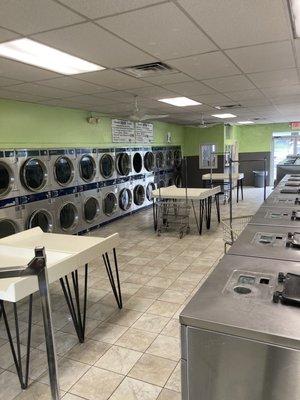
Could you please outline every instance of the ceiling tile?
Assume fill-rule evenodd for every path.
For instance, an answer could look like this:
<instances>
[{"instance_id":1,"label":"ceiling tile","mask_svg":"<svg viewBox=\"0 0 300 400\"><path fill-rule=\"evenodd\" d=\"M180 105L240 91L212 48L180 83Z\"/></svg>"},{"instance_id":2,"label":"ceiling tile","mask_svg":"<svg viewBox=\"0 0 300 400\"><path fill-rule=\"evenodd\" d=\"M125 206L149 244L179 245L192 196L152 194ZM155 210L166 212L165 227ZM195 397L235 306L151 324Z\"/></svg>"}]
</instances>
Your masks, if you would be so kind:
<instances>
[{"instance_id":1,"label":"ceiling tile","mask_svg":"<svg viewBox=\"0 0 300 400\"><path fill-rule=\"evenodd\" d=\"M148 86L150 87L139 88L131 90L129 91L132 93L141 97L146 97L154 99L167 98L172 97L176 97L179 95L177 94L164 88L163 88L156 86Z\"/></svg>"},{"instance_id":2,"label":"ceiling tile","mask_svg":"<svg viewBox=\"0 0 300 400\"><path fill-rule=\"evenodd\" d=\"M112 0L83 0L60 0L60 2L68 6L91 19L93 19L115 14L124 12L139 8L150 5L157 4L163 0Z\"/></svg>"},{"instance_id":3,"label":"ceiling tile","mask_svg":"<svg viewBox=\"0 0 300 400\"><path fill-rule=\"evenodd\" d=\"M65 99L65 100L70 102L71 105L72 103L72 102L85 104L90 105L97 105L112 104L114 100L104 99L91 95L79 95L77 96L73 96Z\"/></svg>"},{"instance_id":4,"label":"ceiling tile","mask_svg":"<svg viewBox=\"0 0 300 400\"><path fill-rule=\"evenodd\" d=\"M61 77L53 79L47 80L37 82L43 85L51 87L60 89L67 90L83 94L102 93L111 91L112 89L105 87L97 85L84 81L70 77Z\"/></svg>"},{"instance_id":5,"label":"ceiling tile","mask_svg":"<svg viewBox=\"0 0 300 400\"><path fill-rule=\"evenodd\" d=\"M176 83L177 84L164 85L165 89L171 90L185 96L199 95L204 94L211 94L216 92L212 89L197 81L190 81L192 82Z\"/></svg>"},{"instance_id":6,"label":"ceiling tile","mask_svg":"<svg viewBox=\"0 0 300 400\"><path fill-rule=\"evenodd\" d=\"M0 87L2 87L14 85L21 83L22 83L22 81L14 79L7 78L3 77L0 76Z\"/></svg>"},{"instance_id":7,"label":"ceiling tile","mask_svg":"<svg viewBox=\"0 0 300 400\"><path fill-rule=\"evenodd\" d=\"M42 100L46 99L40 96L28 93L24 93L13 91L10 90L5 88L1 88L0 94L0 98L10 99L14 100L32 102L36 102Z\"/></svg>"},{"instance_id":8,"label":"ceiling tile","mask_svg":"<svg viewBox=\"0 0 300 400\"><path fill-rule=\"evenodd\" d=\"M266 88L262 89L263 93L270 98L276 97L279 96L287 96L296 95L300 94L300 83L299 85L289 86L276 87L270 88Z\"/></svg>"},{"instance_id":9,"label":"ceiling tile","mask_svg":"<svg viewBox=\"0 0 300 400\"><path fill-rule=\"evenodd\" d=\"M241 69L246 73L276 70L276 69L295 68L295 63L291 43L290 41L286 41L282 42L272 43L229 50L226 52Z\"/></svg>"},{"instance_id":10,"label":"ceiling tile","mask_svg":"<svg viewBox=\"0 0 300 400\"><path fill-rule=\"evenodd\" d=\"M152 84L130 76L116 71L110 70L105 70L103 71L99 71L82 74L76 75L76 78L96 84L101 85L112 88L116 90L124 90L141 87L150 86Z\"/></svg>"},{"instance_id":11,"label":"ceiling tile","mask_svg":"<svg viewBox=\"0 0 300 400\"><path fill-rule=\"evenodd\" d=\"M31 34L72 24L83 21L85 19L54 1L50 0L1 0L0 26L10 29L25 35Z\"/></svg>"},{"instance_id":12,"label":"ceiling tile","mask_svg":"<svg viewBox=\"0 0 300 400\"><path fill-rule=\"evenodd\" d=\"M100 25L117 34L131 43L161 59L168 59L181 57L187 55L202 53L216 49L216 47L179 9L174 3L165 3L144 9L134 11L116 16L102 19L98 21Z\"/></svg>"},{"instance_id":13,"label":"ceiling tile","mask_svg":"<svg viewBox=\"0 0 300 400\"><path fill-rule=\"evenodd\" d=\"M274 105L283 104L300 103L300 95L296 95L298 94L294 95L288 95L276 96L272 97L272 101Z\"/></svg>"},{"instance_id":14,"label":"ceiling tile","mask_svg":"<svg viewBox=\"0 0 300 400\"><path fill-rule=\"evenodd\" d=\"M280 40L284 40L289 38L289 22L286 18L282 0L253 0L249 1L245 0L211 0L207 1L191 0L178 0L180 4L191 16L221 48L228 48Z\"/></svg>"},{"instance_id":15,"label":"ceiling tile","mask_svg":"<svg viewBox=\"0 0 300 400\"><path fill-rule=\"evenodd\" d=\"M167 62L172 66L193 77L200 80L205 79L233 75L240 73L239 69L225 56L220 52L213 52L211 53L203 54L191 57L181 58Z\"/></svg>"},{"instance_id":16,"label":"ceiling tile","mask_svg":"<svg viewBox=\"0 0 300 400\"><path fill-rule=\"evenodd\" d=\"M299 82L299 78L296 69L285 69L283 70L272 71L264 72L260 72L252 74L248 74L248 76L254 83L257 87L262 88L291 85L298 84Z\"/></svg>"},{"instance_id":17,"label":"ceiling tile","mask_svg":"<svg viewBox=\"0 0 300 400\"><path fill-rule=\"evenodd\" d=\"M106 99L108 99L122 103L123 102L129 102L133 104L134 102L134 96L133 94L122 91L110 91L112 92L105 93L101 93L100 92L99 97Z\"/></svg>"},{"instance_id":18,"label":"ceiling tile","mask_svg":"<svg viewBox=\"0 0 300 400\"><path fill-rule=\"evenodd\" d=\"M55 73L38 68L34 67L21 63L11 60L5 59L0 57L0 76L7 77L12 79L16 79L24 81L34 81L53 78L60 76L60 75Z\"/></svg>"},{"instance_id":19,"label":"ceiling tile","mask_svg":"<svg viewBox=\"0 0 300 400\"><path fill-rule=\"evenodd\" d=\"M11 40L19 37L19 35L15 33L5 29L1 28L0 29L0 42L3 42Z\"/></svg>"},{"instance_id":20,"label":"ceiling tile","mask_svg":"<svg viewBox=\"0 0 300 400\"><path fill-rule=\"evenodd\" d=\"M294 104L289 104L277 105L276 107L281 113L288 114L296 113L300 114L300 103L292 103Z\"/></svg>"},{"instance_id":21,"label":"ceiling tile","mask_svg":"<svg viewBox=\"0 0 300 400\"><path fill-rule=\"evenodd\" d=\"M89 22L44 33L32 36L33 38L43 43L74 55L99 64L105 67L115 67L126 66L134 64L140 64L155 61L155 59L151 57L110 33L106 31L99 26Z\"/></svg>"},{"instance_id":22,"label":"ceiling tile","mask_svg":"<svg viewBox=\"0 0 300 400\"><path fill-rule=\"evenodd\" d=\"M161 86L163 86L167 84L177 83L191 81L194 79L180 72L176 73L166 74L159 74L156 76L146 77L142 79L148 82Z\"/></svg>"},{"instance_id":23,"label":"ceiling tile","mask_svg":"<svg viewBox=\"0 0 300 400\"><path fill-rule=\"evenodd\" d=\"M31 94L36 95L43 97L49 97L61 98L65 97L72 96L72 92L63 90L56 88L41 85L34 83L24 83L19 85L11 86L10 85L9 90Z\"/></svg>"},{"instance_id":24,"label":"ceiling tile","mask_svg":"<svg viewBox=\"0 0 300 400\"><path fill-rule=\"evenodd\" d=\"M232 100L225 96L224 96L221 94L215 93L217 94L207 94L199 96L193 96L193 99L197 100L203 103L205 103L212 106L216 106L219 105L219 106L231 104L232 102Z\"/></svg>"},{"instance_id":25,"label":"ceiling tile","mask_svg":"<svg viewBox=\"0 0 300 400\"><path fill-rule=\"evenodd\" d=\"M235 75L237 76L232 76L228 77L205 80L203 82L217 90L223 92L233 91L244 90L255 88L253 84L244 76L242 75Z\"/></svg>"},{"instance_id":26,"label":"ceiling tile","mask_svg":"<svg viewBox=\"0 0 300 400\"><path fill-rule=\"evenodd\" d=\"M249 90L235 91L225 93L225 95L229 97L233 100L237 101L248 100L255 100L263 98L265 98L265 97L259 90L255 89L253 89Z\"/></svg>"}]
</instances>

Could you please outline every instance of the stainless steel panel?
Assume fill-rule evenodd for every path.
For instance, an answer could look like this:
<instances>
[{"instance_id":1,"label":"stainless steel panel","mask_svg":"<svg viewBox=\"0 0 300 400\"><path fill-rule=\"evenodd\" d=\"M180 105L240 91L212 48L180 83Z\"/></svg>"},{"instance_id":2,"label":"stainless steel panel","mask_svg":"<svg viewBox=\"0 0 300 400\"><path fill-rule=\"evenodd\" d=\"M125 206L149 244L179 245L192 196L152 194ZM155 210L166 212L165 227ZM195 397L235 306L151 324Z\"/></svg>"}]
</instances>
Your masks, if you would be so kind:
<instances>
[{"instance_id":1,"label":"stainless steel panel","mask_svg":"<svg viewBox=\"0 0 300 400\"><path fill-rule=\"evenodd\" d=\"M299 206L282 208L280 207L261 207L257 212L251 219L250 224L262 225L281 226L289 227L292 229L300 228L300 204Z\"/></svg>"}]
</instances>

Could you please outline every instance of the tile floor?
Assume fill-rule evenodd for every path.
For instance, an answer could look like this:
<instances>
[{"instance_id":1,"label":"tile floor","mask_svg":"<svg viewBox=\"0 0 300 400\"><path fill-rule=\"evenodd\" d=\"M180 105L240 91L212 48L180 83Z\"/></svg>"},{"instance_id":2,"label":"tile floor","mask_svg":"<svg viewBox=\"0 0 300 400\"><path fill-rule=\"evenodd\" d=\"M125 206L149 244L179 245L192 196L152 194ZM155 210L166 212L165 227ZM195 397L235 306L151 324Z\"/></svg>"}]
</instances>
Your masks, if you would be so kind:
<instances>
[{"instance_id":1,"label":"tile floor","mask_svg":"<svg viewBox=\"0 0 300 400\"><path fill-rule=\"evenodd\" d=\"M51 285L51 295L59 366L60 386L64 400L77 400L81 399L94 400L180 400L180 346L178 317L183 307L198 289L223 253L222 227L217 224L214 211L212 229L201 236L197 236L193 222L191 233L180 240L175 232L163 233L160 238L155 235L152 228L152 210L146 210L113 223L98 231L94 231L92 235L106 236L115 232L120 232L121 242L117 250L121 277L124 307L121 311L117 309L102 261L96 260L90 265L88 283L89 290L87 319L86 340L84 344L78 344L65 301L59 284ZM42 318L37 297L34 301L31 366L29 375L31 383L26 392L20 389L2 320L0 322L0 400L46 400L50 399ZM246 215L254 213L263 200L262 190L246 188L245 193L245 200L234 206L234 215ZM18 308L22 335L22 353L25 349L27 321L26 303L21 303ZM228 206L221 206L222 218L228 214Z\"/></svg>"}]
</instances>

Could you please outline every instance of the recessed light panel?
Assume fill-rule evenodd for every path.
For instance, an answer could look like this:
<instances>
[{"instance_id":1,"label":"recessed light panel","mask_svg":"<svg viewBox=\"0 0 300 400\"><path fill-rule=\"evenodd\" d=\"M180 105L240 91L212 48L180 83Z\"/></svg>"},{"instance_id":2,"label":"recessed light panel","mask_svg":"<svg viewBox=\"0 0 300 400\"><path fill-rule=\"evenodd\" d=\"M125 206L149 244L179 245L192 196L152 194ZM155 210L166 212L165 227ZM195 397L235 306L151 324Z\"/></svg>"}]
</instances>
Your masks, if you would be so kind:
<instances>
[{"instance_id":1,"label":"recessed light panel","mask_svg":"<svg viewBox=\"0 0 300 400\"><path fill-rule=\"evenodd\" d=\"M106 69L105 68L61 51L26 38L22 38L0 44L0 56L18 61L35 66L66 75L71 75Z\"/></svg>"},{"instance_id":2,"label":"recessed light panel","mask_svg":"<svg viewBox=\"0 0 300 400\"><path fill-rule=\"evenodd\" d=\"M186 97L175 97L173 98L159 99L158 101L173 105L175 106L182 107L190 106L201 105L202 103L195 101Z\"/></svg>"},{"instance_id":3,"label":"recessed light panel","mask_svg":"<svg viewBox=\"0 0 300 400\"><path fill-rule=\"evenodd\" d=\"M237 116L233 114L229 113L225 113L221 114L214 114L211 116L222 119L232 118L236 118Z\"/></svg>"},{"instance_id":4,"label":"recessed light panel","mask_svg":"<svg viewBox=\"0 0 300 400\"><path fill-rule=\"evenodd\" d=\"M254 124L254 122L252 121L238 121L237 123L240 125L245 125Z\"/></svg>"}]
</instances>

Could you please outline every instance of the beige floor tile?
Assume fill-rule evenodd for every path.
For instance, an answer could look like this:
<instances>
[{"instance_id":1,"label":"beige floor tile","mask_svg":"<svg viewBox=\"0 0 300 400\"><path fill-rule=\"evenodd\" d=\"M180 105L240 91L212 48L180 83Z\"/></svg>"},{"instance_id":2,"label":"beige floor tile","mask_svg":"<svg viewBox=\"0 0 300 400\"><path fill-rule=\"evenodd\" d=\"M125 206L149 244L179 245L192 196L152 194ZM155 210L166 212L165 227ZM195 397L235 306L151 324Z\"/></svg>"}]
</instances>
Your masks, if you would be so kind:
<instances>
[{"instance_id":1,"label":"beige floor tile","mask_svg":"<svg viewBox=\"0 0 300 400\"><path fill-rule=\"evenodd\" d=\"M134 295L136 296L132 296L129 300L125 302L124 307L124 308L142 312L146 311L154 301L153 299L149 299L141 297Z\"/></svg>"},{"instance_id":2,"label":"beige floor tile","mask_svg":"<svg viewBox=\"0 0 300 400\"><path fill-rule=\"evenodd\" d=\"M100 301L96 303L95 303L87 309L87 317L93 319L101 321L103 321L113 314L116 310L116 306L107 305Z\"/></svg>"},{"instance_id":3,"label":"beige floor tile","mask_svg":"<svg viewBox=\"0 0 300 400\"><path fill-rule=\"evenodd\" d=\"M43 351L33 348L32 348L30 352L29 376L30 379L35 380L37 379L44 373L48 370L47 355L47 353ZM15 364L11 365L9 369L10 371L16 373ZM26 357L25 355L22 359L23 365L24 367L26 364Z\"/></svg>"},{"instance_id":4,"label":"beige floor tile","mask_svg":"<svg viewBox=\"0 0 300 400\"><path fill-rule=\"evenodd\" d=\"M95 367L91 367L85 375L71 388L70 393L83 397L89 400L107 400L122 381L123 376L118 374Z\"/></svg>"},{"instance_id":5,"label":"beige floor tile","mask_svg":"<svg viewBox=\"0 0 300 400\"><path fill-rule=\"evenodd\" d=\"M23 391L13 399L16 400L49 400L51 397L50 386L36 381L36 382L31 382L27 389ZM62 396L65 392L61 390L60 392ZM0 397L1 399L1 394Z\"/></svg>"},{"instance_id":6,"label":"beige floor tile","mask_svg":"<svg viewBox=\"0 0 300 400\"><path fill-rule=\"evenodd\" d=\"M78 339L77 336L59 331L55 331L55 340L56 350L58 355L61 356L65 355L74 345L78 343ZM46 344L44 343L38 347L39 350L46 351Z\"/></svg>"},{"instance_id":7,"label":"beige floor tile","mask_svg":"<svg viewBox=\"0 0 300 400\"><path fill-rule=\"evenodd\" d=\"M165 386L166 388L174 391L179 392L181 391L181 374L180 361L177 366L171 375L168 381Z\"/></svg>"},{"instance_id":8,"label":"beige floor tile","mask_svg":"<svg viewBox=\"0 0 300 400\"><path fill-rule=\"evenodd\" d=\"M133 378L147 382L156 385L160 386L164 386L176 366L176 362L159 357L148 354L144 354L137 362L131 370L128 375Z\"/></svg>"},{"instance_id":9,"label":"beige floor tile","mask_svg":"<svg viewBox=\"0 0 300 400\"><path fill-rule=\"evenodd\" d=\"M15 398L16 396L22 392L18 378L16 374L9 371L5 371L0 374L0 400L11 400ZM7 384L9 381L9 385Z\"/></svg>"},{"instance_id":10,"label":"beige floor tile","mask_svg":"<svg viewBox=\"0 0 300 400\"><path fill-rule=\"evenodd\" d=\"M162 388L147 383L130 378L125 378L121 384L114 393L109 400L156 400Z\"/></svg>"},{"instance_id":11,"label":"beige floor tile","mask_svg":"<svg viewBox=\"0 0 300 400\"><path fill-rule=\"evenodd\" d=\"M188 293L181 291L171 290L167 289L158 299L162 301L181 304L184 303L188 296Z\"/></svg>"},{"instance_id":12,"label":"beige floor tile","mask_svg":"<svg viewBox=\"0 0 300 400\"><path fill-rule=\"evenodd\" d=\"M180 304L176 303L172 303L161 301L156 301L148 308L147 313L171 318L173 316L180 306Z\"/></svg>"},{"instance_id":13,"label":"beige floor tile","mask_svg":"<svg viewBox=\"0 0 300 400\"><path fill-rule=\"evenodd\" d=\"M169 321L169 319L164 317L145 313L134 323L132 327L136 329L139 329L154 333L160 333Z\"/></svg>"},{"instance_id":14,"label":"beige floor tile","mask_svg":"<svg viewBox=\"0 0 300 400\"><path fill-rule=\"evenodd\" d=\"M136 294L137 296L152 299L156 299L160 296L161 296L164 291L164 289L163 288L151 287L143 286Z\"/></svg>"},{"instance_id":15,"label":"beige floor tile","mask_svg":"<svg viewBox=\"0 0 300 400\"><path fill-rule=\"evenodd\" d=\"M67 393L63 398L63 400L82 400L82 397L77 396L70 393Z\"/></svg>"},{"instance_id":16,"label":"beige floor tile","mask_svg":"<svg viewBox=\"0 0 300 400\"><path fill-rule=\"evenodd\" d=\"M163 389L160 394L158 398L158 400L181 400L181 394L172 390L167 389ZM67 400L71 400L73 399L69 399Z\"/></svg>"},{"instance_id":17,"label":"beige floor tile","mask_svg":"<svg viewBox=\"0 0 300 400\"><path fill-rule=\"evenodd\" d=\"M14 360L11 352L9 343L6 343L0 347L0 367L3 369L7 369L11 366L14 365ZM21 353L23 356L26 352L26 347L22 345L21 346ZM1 319L1 324L3 323Z\"/></svg>"},{"instance_id":18,"label":"beige floor tile","mask_svg":"<svg viewBox=\"0 0 300 400\"><path fill-rule=\"evenodd\" d=\"M107 343L96 341L97 340L86 339L84 343L79 343L74 346L66 355L66 357L86 364L93 365L111 346Z\"/></svg>"},{"instance_id":19,"label":"beige floor tile","mask_svg":"<svg viewBox=\"0 0 300 400\"><path fill-rule=\"evenodd\" d=\"M138 274L131 274L125 281L125 282L137 284L142 285L146 284L151 278L150 276Z\"/></svg>"},{"instance_id":20,"label":"beige floor tile","mask_svg":"<svg viewBox=\"0 0 300 400\"><path fill-rule=\"evenodd\" d=\"M174 318L173 317L165 327L161 333L162 335L167 336L178 338L180 337L180 326L179 319Z\"/></svg>"},{"instance_id":21,"label":"beige floor tile","mask_svg":"<svg viewBox=\"0 0 300 400\"><path fill-rule=\"evenodd\" d=\"M163 288L168 288L174 281L174 279L173 278L169 278L163 277L155 276L148 282L147 282L146 286L151 286Z\"/></svg>"},{"instance_id":22,"label":"beige floor tile","mask_svg":"<svg viewBox=\"0 0 300 400\"><path fill-rule=\"evenodd\" d=\"M32 325L31 338L31 347L36 347L40 346L44 341L45 343L45 337L44 328L45 327L34 324ZM20 336L20 340L21 342L25 347L27 344L27 339L28 333L26 329Z\"/></svg>"},{"instance_id":23,"label":"beige floor tile","mask_svg":"<svg viewBox=\"0 0 300 400\"><path fill-rule=\"evenodd\" d=\"M178 338L169 337L161 335L159 335L154 341L151 345L146 351L146 353L147 353L161 357L163 357L174 361L178 361L180 358L180 342Z\"/></svg>"},{"instance_id":24,"label":"beige floor tile","mask_svg":"<svg viewBox=\"0 0 300 400\"><path fill-rule=\"evenodd\" d=\"M142 353L123 347L116 346L112 346L97 362L95 366L115 372L124 375L128 373L142 355Z\"/></svg>"},{"instance_id":25,"label":"beige floor tile","mask_svg":"<svg viewBox=\"0 0 300 400\"><path fill-rule=\"evenodd\" d=\"M143 352L148 348L155 339L157 336L157 334L131 328L129 328L119 339L116 343L116 345Z\"/></svg>"},{"instance_id":26,"label":"beige floor tile","mask_svg":"<svg viewBox=\"0 0 300 400\"><path fill-rule=\"evenodd\" d=\"M89 338L90 338L94 340L102 341L110 344L114 344L119 338L127 329L127 327L125 327L113 324L109 324L105 323L100 325L94 330L89 334Z\"/></svg>"},{"instance_id":27,"label":"beige floor tile","mask_svg":"<svg viewBox=\"0 0 300 400\"><path fill-rule=\"evenodd\" d=\"M87 318L86 317L85 334L87 335L98 326L101 322L99 320ZM73 321L70 321L69 323L62 328L61 327L61 331L68 333L74 334L75 335L76 333Z\"/></svg>"},{"instance_id":28,"label":"beige floor tile","mask_svg":"<svg viewBox=\"0 0 300 400\"><path fill-rule=\"evenodd\" d=\"M119 310L108 319L107 322L123 326L129 327L143 315L141 312L135 311L124 308L121 310Z\"/></svg>"}]
</instances>

